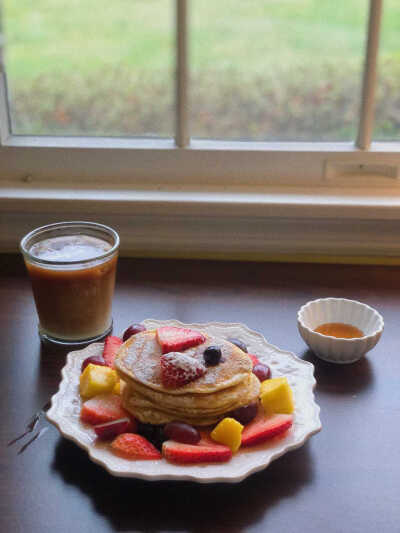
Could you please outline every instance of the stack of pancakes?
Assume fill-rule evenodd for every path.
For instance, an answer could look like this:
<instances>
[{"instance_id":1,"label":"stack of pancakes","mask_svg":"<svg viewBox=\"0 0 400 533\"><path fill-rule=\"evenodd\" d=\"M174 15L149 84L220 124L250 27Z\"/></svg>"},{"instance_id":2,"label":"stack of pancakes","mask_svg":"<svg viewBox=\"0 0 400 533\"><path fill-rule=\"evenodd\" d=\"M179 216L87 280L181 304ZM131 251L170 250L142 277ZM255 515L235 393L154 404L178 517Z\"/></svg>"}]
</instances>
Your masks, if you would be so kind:
<instances>
[{"instance_id":1,"label":"stack of pancakes","mask_svg":"<svg viewBox=\"0 0 400 533\"><path fill-rule=\"evenodd\" d=\"M215 366L208 366L205 375L178 388L167 388L162 385L160 359L162 352L156 336L156 330L149 330L134 335L122 345L115 360L116 370L125 384L122 395L124 407L143 423L162 424L178 420L197 426L213 425L232 410L256 402L260 387L259 381L252 371L252 361L243 351L225 339L213 338L207 335L205 342L195 347L187 349L182 352L204 363L203 354L207 346L219 346L222 353L221 362Z\"/></svg>"}]
</instances>

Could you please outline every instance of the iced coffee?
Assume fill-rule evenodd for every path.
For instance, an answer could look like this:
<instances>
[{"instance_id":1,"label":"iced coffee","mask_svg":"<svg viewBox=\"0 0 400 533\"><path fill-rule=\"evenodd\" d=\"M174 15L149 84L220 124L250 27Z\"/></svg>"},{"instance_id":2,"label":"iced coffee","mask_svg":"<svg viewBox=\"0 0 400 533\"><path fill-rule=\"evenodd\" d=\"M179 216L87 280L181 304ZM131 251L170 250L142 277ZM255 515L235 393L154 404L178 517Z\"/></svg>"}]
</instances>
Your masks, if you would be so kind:
<instances>
[{"instance_id":1,"label":"iced coffee","mask_svg":"<svg viewBox=\"0 0 400 533\"><path fill-rule=\"evenodd\" d=\"M33 293L39 318L39 333L44 340L69 344L99 339L110 332L112 327L112 301L114 289L119 240L115 231L99 224L79 222L69 222L50 225L33 231L21 240L21 247L32 285Z\"/></svg>"}]
</instances>

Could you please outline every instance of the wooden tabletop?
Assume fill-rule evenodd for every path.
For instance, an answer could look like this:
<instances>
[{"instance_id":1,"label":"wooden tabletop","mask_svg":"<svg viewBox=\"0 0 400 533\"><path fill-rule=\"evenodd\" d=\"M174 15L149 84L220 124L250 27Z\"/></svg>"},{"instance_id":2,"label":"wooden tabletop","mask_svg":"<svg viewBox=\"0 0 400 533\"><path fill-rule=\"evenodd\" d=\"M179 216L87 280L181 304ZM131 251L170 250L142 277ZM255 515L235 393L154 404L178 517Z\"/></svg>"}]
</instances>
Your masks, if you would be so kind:
<instances>
[{"instance_id":1,"label":"wooden tabletop","mask_svg":"<svg viewBox=\"0 0 400 533\"><path fill-rule=\"evenodd\" d=\"M1 255L0 259L1 427L0 532L42 532L175 531L236 532L240 531L390 533L400 530L400 355L399 351L400 267L249 263L120 259L114 303L114 334L120 334L131 323L147 318L176 318L187 323L212 321L241 322L262 333L272 344L291 351L314 364L317 382L316 399L321 408L322 431L310 439L304 446L281 457L264 470L237 484L202 485L188 482L150 482L112 477L101 467L91 462L84 450L60 436L57 430L44 421L40 423L49 429L22 453L17 454L27 437L8 447L7 442L22 432L30 416L44 405L57 390L66 350L42 349L37 334L37 321L29 283L22 261L19 256ZM385 331L378 345L363 359L352 365L338 366L320 361L307 350L297 331L296 316L298 308L308 300L329 296L356 299L374 306L385 318Z\"/></svg>"}]
</instances>

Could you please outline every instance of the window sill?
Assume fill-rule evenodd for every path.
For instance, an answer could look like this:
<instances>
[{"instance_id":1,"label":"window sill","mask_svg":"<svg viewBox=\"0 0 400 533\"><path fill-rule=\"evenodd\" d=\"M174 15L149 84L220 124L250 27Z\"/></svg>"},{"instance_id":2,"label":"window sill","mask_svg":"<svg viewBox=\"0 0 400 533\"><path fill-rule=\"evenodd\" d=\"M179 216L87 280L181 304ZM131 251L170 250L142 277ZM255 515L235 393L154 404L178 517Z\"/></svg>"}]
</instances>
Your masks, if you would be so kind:
<instances>
[{"instance_id":1,"label":"window sill","mask_svg":"<svg viewBox=\"0 0 400 533\"><path fill-rule=\"evenodd\" d=\"M340 189L317 187L311 189L259 187L208 187L206 192L190 187L155 186L151 188L68 189L61 187L34 186L27 183L16 187L14 183L3 183L0 192L0 201L2 205L0 251L16 251L20 237L34 227L55 221L76 219L97 220L114 227L121 233L122 255L162 257L198 257L222 259L283 260L313 260L387 262L396 262L400 255L398 236L400 228L400 188L372 189Z\"/></svg>"}]
</instances>

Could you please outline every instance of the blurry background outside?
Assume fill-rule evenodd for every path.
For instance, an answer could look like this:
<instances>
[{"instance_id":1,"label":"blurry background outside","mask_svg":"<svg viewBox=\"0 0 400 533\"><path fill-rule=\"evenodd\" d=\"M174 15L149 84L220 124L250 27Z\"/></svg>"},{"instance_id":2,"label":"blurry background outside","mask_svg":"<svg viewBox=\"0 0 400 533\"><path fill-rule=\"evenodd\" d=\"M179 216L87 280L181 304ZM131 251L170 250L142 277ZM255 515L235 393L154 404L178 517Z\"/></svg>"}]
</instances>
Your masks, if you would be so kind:
<instances>
[{"instance_id":1,"label":"blurry background outside","mask_svg":"<svg viewBox=\"0 0 400 533\"><path fill-rule=\"evenodd\" d=\"M368 5L366 0L191 0L189 4L190 84L190 135L199 138L278 141L353 141L357 130ZM13 133L26 135L75 135L169 137L174 136L174 48L175 0L2 0L3 52L6 66ZM399 0L385 0L380 52L376 120L373 140L400 140L400 4Z\"/></svg>"}]
</instances>

